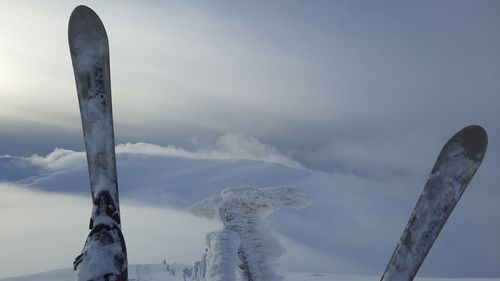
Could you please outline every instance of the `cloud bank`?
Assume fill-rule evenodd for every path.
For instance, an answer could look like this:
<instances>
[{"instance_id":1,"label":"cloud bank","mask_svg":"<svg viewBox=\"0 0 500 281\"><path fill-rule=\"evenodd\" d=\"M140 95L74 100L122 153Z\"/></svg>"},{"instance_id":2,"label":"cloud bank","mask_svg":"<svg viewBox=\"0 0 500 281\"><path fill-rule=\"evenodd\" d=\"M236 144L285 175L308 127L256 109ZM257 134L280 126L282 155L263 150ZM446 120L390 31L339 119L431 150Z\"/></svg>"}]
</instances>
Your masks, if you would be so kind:
<instances>
[{"instance_id":1,"label":"cloud bank","mask_svg":"<svg viewBox=\"0 0 500 281\"><path fill-rule=\"evenodd\" d=\"M232 160L248 160L265 162L279 164L296 169L306 169L298 162L293 160L282 154L275 148L269 145L263 143L252 137L247 137L239 134L229 133L218 138L214 145L203 147L198 146L191 150L171 145L167 146L163 146L147 143L134 143L118 144L116 147L116 154L138 154L154 156L166 156L193 159ZM53 171L79 167L83 164L86 158L85 152L80 152L59 148L57 148L53 151L45 156L35 155L20 158L20 160L27 162L32 165ZM3 159L16 158L8 155L3 155Z\"/></svg>"},{"instance_id":2,"label":"cloud bank","mask_svg":"<svg viewBox=\"0 0 500 281\"><path fill-rule=\"evenodd\" d=\"M81 250L88 232L88 221L91 210L90 200L79 196L65 195L57 195L27 190L11 184L0 183L0 218L2 222L2 229L0 236L0 278L17 275L40 272L58 268L64 268L71 267L72 262ZM170 209L149 207L135 203L129 200L122 200L123 231L126 239L130 263L159 263L165 258L172 262L174 261L190 265L203 251L204 243L203 238L205 234L216 229L218 225L214 222L197 218L187 213ZM53 251L56 244L58 251Z\"/></svg>"},{"instance_id":3,"label":"cloud bank","mask_svg":"<svg viewBox=\"0 0 500 281\"><path fill-rule=\"evenodd\" d=\"M300 169L304 168L301 164L280 153L277 149L269 145L265 144L254 138L232 133L224 135L217 139L216 143L210 147L199 147L192 151L173 146L162 146L145 143L129 143L117 145L116 150L117 153L135 153L153 155L174 156L195 159L219 159L221 160L236 159L261 161L280 164L288 167Z\"/></svg>"}]
</instances>

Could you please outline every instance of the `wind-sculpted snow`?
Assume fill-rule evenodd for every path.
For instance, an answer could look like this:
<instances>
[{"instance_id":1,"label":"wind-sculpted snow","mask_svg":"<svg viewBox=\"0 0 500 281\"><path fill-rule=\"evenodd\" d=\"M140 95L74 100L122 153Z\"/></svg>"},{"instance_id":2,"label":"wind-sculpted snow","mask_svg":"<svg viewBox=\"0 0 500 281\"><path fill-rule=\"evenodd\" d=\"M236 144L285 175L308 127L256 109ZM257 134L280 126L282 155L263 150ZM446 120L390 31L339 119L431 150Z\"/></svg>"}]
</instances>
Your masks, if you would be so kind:
<instances>
[{"instance_id":1,"label":"wind-sculpted snow","mask_svg":"<svg viewBox=\"0 0 500 281\"><path fill-rule=\"evenodd\" d=\"M228 230L220 230L222 231L217 231L207 234L206 239L208 250L206 257L206 275L204 275L204 280L209 281L228 281L236 279L236 271L238 264L238 257L237 253L240 242L240 238L236 232Z\"/></svg>"},{"instance_id":2,"label":"wind-sculpted snow","mask_svg":"<svg viewBox=\"0 0 500 281\"><path fill-rule=\"evenodd\" d=\"M242 188L228 189L224 190L221 195L206 199L189 208L194 214L214 219L218 215L225 228L218 233L209 234L207 239L211 258L207 264L208 272L224 272L224 275L217 275L219 279L207 279L211 281L233 281L234 279L230 273L234 269L233 262L226 263L230 268L225 268L219 261L228 260L236 258L242 279L246 281L277 281L283 278L274 272L275 262L286 250L272 234L270 227L266 220L267 216L273 211L279 208L297 208L307 206L310 202L303 193L296 189L287 187L258 188L254 187L240 187ZM239 238L239 245L235 247L236 239L229 239L234 232Z\"/></svg>"},{"instance_id":3,"label":"wind-sculpted snow","mask_svg":"<svg viewBox=\"0 0 500 281\"><path fill-rule=\"evenodd\" d=\"M296 188L286 187L256 188L252 187L239 187L241 188L227 189L222 191L220 196L215 196L201 201L190 207L191 212L199 216L212 219L220 215L220 209L229 204L233 205L238 210L241 206L249 210L261 212L269 212L279 208L293 208L305 206L311 203L303 193ZM264 219L268 214L259 214Z\"/></svg>"}]
</instances>

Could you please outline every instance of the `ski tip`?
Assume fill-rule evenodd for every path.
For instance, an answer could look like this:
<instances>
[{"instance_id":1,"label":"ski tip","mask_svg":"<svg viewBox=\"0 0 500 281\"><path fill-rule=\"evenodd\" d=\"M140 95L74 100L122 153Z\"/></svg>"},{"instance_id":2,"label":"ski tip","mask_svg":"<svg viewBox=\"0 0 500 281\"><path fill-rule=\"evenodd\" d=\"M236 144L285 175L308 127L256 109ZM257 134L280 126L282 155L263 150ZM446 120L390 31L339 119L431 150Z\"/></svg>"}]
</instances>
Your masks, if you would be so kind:
<instances>
[{"instance_id":1,"label":"ski tip","mask_svg":"<svg viewBox=\"0 0 500 281\"><path fill-rule=\"evenodd\" d=\"M84 5L78 5L72 12L70 16L69 25L69 29L70 33L73 30L72 27L94 26L104 30L104 26L98 15L90 8Z\"/></svg>"},{"instance_id":2,"label":"ski tip","mask_svg":"<svg viewBox=\"0 0 500 281\"><path fill-rule=\"evenodd\" d=\"M96 16L98 15L89 7L84 5L78 5L78 6L74 8L72 13L71 17L74 17L78 15L88 14L92 14Z\"/></svg>"},{"instance_id":3,"label":"ski tip","mask_svg":"<svg viewBox=\"0 0 500 281\"><path fill-rule=\"evenodd\" d=\"M462 144L466 151L467 155L470 159L482 160L486 151L488 141L487 134L484 128L478 125L472 125L466 127L462 129L453 136L450 141L458 142Z\"/></svg>"},{"instance_id":4,"label":"ski tip","mask_svg":"<svg viewBox=\"0 0 500 281\"><path fill-rule=\"evenodd\" d=\"M71 14L68 27L68 35L70 46L73 48L78 45L85 45L81 47L88 47L97 44L103 44L103 47L107 47L107 35L103 24L98 15L90 8L81 4L75 8Z\"/></svg>"}]
</instances>

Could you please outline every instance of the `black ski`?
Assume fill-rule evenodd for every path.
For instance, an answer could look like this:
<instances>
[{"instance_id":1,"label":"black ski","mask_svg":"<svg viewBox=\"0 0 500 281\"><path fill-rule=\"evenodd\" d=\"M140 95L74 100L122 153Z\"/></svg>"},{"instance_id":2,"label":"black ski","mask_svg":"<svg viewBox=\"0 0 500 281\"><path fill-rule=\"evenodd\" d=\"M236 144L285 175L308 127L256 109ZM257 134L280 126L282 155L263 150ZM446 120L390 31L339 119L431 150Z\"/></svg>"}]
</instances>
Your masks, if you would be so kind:
<instances>
[{"instance_id":1,"label":"black ski","mask_svg":"<svg viewBox=\"0 0 500 281\"><path fill-rule=\"evenodd\" d=\"M397 246L387 266L381 279L383 281L408 281L413 280L434 242L481 163L485 154L487 145L487 134L482 127L474 125L465 127L448 140L438 157L428 180Z\"/></svg>"},{"instance_id":2,"label":"black ski","mask_svg":"<svg viewBox=\"0 0 500 281\"><path fill-rule=\"evenodd\" d=\"M77 90L89 171L91 192L93 204L90 226L91 230L87 238L82 254L77 257L74 263L78 281L127 281L127 259L125 243L121 230L119 203L117 180L111 97L109 54L108 40L104 26L96 13L86 6L79 6L74 9L69 20L68 37Z\"/></svg>"}]
</instances>

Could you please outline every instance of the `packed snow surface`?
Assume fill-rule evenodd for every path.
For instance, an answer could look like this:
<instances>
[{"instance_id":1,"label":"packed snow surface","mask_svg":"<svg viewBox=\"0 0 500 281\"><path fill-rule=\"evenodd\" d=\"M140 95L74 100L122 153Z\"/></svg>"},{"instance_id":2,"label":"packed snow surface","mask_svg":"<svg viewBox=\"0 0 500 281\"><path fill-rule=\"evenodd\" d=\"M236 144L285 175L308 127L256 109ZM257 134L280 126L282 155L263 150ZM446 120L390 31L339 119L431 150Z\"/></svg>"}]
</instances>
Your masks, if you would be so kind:
<instances>
[{"instance_id":1,"label":"packed snow surface","mask_svg":"<svg viewBox=\"0 0 500 281\"><path fill-rule=\"evenodd\" d=\"M183 272L185 266L177 264L170 265L166 264L145 264L141 265L129 265L129 281L184 281ZM377 281L381 278L377 276L350 275L331 273L279 273L288 281ZM75 272L70 269L61 269L42 273L4 279L0 279L0 281L75 281ZM500 281L500 278L460 278L456 279L450 278L421 278L417 277L415 281ZM240 280L238 277L236 280Z\"/></svg>"}]
</instances>

